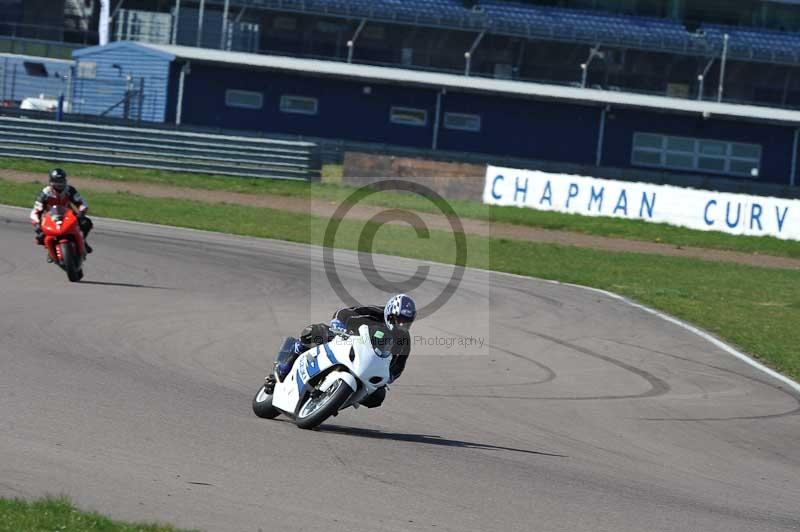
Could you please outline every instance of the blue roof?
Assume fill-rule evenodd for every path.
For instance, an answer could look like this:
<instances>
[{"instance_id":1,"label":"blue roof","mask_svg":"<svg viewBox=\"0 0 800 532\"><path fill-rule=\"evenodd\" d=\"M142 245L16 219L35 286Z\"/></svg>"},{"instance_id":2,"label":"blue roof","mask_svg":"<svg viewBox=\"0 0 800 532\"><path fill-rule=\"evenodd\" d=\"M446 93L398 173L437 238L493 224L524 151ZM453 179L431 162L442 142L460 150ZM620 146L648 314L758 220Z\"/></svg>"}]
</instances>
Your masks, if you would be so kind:
<instances>
[{"instance_id":1,"label":"blue roof","mask_svg":"<svg viewBox=\"0 0 800 532\"><path fill-rule=\"evenodd\" d=\"M106 53L106 52L120 49L129 50L133 50L145 54L149 54L153 56L157 56L169 61L173 61L175 56L167 52L149 47L136 42L128 41L116 41L106 45L100 46L100 45L83 48L73 51L72 55L74 59L79 59L85 56L90 56L99 53Z\"/></svg>"}]
</instances>

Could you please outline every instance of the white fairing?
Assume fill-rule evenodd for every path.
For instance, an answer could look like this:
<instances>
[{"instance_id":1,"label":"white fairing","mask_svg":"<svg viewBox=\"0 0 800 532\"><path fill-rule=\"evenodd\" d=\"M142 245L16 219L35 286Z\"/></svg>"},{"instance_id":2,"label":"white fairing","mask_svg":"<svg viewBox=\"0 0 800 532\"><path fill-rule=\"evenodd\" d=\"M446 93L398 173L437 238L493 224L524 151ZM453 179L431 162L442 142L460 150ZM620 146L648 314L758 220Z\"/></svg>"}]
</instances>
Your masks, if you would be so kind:
<instances>
[{"instance_id":1,"label":"white fairing","mask_svg":"<svg viewBox=\"0 0 800 532\"><path fill-rule=\"evenodd\" d=\"M337 380L342 379L353 391L357 390L344 406L356 404L379 387L388 383L391 357L381 357L376 353L369 336L369 326L363 325L358 329L359 334L344 338L338 336L326 344L314 347L298 356L291 370L283 382L278 382L275 387L271 405L287 414L294 415L299 402L306 396L305 392L314 387L324 391Z\"/></svg>"}]
</instances>

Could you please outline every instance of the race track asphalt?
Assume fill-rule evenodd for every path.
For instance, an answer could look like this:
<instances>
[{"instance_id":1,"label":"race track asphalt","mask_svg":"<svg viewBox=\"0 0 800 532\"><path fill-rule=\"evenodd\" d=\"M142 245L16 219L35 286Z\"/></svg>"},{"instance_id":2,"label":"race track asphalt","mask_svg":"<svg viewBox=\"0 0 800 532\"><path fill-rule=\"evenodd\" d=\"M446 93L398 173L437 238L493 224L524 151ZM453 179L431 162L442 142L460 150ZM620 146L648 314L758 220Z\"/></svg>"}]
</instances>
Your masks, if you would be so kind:
<instances>
[{"instance_id":1,"label":"race track asphalt","mask_svg":"<svg viewBox=\"0 0 800 532\"><path fill-rule=\"evenodd\" d=\"M35 248L25 210L0 207L0 497L23 497L66 494L77 504L125 520L156 520L208 531L610 531L767 531L800 530L800 400L795 392L687 330L613 298L575 287L469 269L447 305L415 324L411 360L381 409L345 410L316 431L302 431L286 420L266 421L253 416L250 403L282 339L312 321L325 321L341 302L325 276L319 248L116 221L98 221L84 283L73 284ZM337 274L360 302L382 302L388 294L366 283L354 253L336 253ZM422 306L445 286L453 268L433 265L425 283L413 292ZM419 266L413 260L377 258L378 270L396 282Z\"/></svg>"}]
</instances>

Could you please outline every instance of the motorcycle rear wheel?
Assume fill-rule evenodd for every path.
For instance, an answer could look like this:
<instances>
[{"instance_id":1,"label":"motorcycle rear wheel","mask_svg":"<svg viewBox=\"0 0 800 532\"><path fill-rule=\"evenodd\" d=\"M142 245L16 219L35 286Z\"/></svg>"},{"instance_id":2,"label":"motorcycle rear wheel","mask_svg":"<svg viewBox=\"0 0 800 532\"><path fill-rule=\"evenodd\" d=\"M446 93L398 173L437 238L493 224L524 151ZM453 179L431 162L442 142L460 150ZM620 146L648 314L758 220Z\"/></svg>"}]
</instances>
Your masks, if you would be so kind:
<instances>
[{"instance_id":1,"label":"motorcycle rear wheel","mask_svg":"<svg viewBox=\"0 0 800 532\"><path fill-rule=\"evenodd\" d=\"M298 427L302 429L311 429L319 425L336 413L352 394L352 391L348 384L342 379L336 379L328 389L319 396L315 398L310 396L304 400L298 412L295 422Z\"/></svg>"}]
</instances>

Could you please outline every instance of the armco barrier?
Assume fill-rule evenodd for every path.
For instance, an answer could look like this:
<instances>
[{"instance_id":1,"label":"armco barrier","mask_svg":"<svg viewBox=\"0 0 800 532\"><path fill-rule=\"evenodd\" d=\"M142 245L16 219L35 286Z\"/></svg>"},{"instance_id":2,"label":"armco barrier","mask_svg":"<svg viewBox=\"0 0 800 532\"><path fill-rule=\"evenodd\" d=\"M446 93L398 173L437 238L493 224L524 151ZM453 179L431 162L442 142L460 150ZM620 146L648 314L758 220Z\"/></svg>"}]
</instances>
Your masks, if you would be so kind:
<instances>
[{"instance_id":1,"label":"armco barrier","mask_svg":"<svg viewBox=\"0 0 800 532\"><path fill-rule=\"evenodd\" d=\"M319 149L314 143L172 131L166 130L63 122L22 118L0 117L0 156L20 157L69 162L104 164L118 166L263 178L309 180L319 175Z\"/></svg>"}]
</instances>

